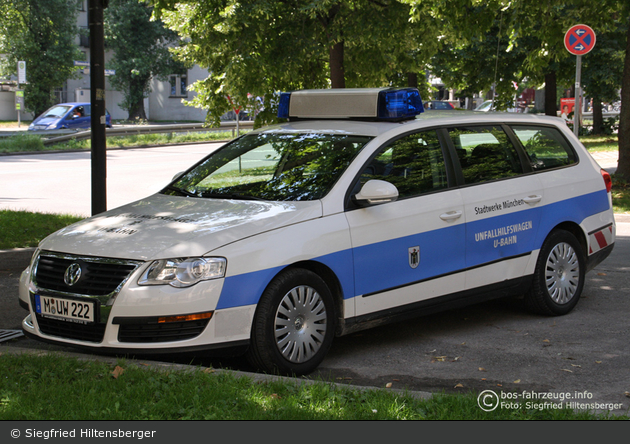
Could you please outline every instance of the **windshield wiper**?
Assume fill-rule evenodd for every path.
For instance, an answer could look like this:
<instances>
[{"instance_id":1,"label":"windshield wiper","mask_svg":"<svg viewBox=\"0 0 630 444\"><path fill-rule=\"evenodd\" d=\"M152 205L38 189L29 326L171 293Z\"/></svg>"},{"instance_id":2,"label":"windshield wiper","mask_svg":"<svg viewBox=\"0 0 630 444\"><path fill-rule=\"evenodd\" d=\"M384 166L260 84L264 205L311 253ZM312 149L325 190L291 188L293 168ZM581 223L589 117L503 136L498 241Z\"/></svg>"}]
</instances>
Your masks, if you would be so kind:
<instances>
[{"instance_id":1,"label":"windshield wiper","mask_svg":"<svg viewBox=\"0 0 630 444\"><path fill-rule=\"evenodd\" d=\"M175 192L181 195L188 197L200 197L196 194L190 192L184 189L169 185L164 189Z\"/></svg>"},{"instance_id":2,"label":"windshield wiper","mask_svg":"<svg viewBox=\"0 0 630 444\"><path fill-rule=\"evenodd\" d=\"M269 199L266 199L250 195L241 194L237 193L224 193L206 192L202 192L200 197L207 198L214 198L234 200L248 200L265 201Z\"/></svg>"}]
</instances>

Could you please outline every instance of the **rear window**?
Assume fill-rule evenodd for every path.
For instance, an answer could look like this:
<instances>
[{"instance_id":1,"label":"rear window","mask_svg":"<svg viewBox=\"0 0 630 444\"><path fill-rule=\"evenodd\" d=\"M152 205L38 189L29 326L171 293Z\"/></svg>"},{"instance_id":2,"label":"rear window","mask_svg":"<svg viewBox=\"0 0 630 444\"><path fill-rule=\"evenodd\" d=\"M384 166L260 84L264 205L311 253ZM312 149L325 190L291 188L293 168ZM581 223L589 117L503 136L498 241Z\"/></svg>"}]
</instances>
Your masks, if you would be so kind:
<instances>
[{"instance_id":1,"label":"rear window","mask_svg":"<svg viewBox=\"0 0 630 444\"><path fill-rule=\"evenodd\" d=\"M557 129L546 127L522 126L512 126L512 130L520 141L526 152L533 170L538 171L567 166L576 163L577 159L575 153L567 141Z\"/></svg>"}]
</instances>

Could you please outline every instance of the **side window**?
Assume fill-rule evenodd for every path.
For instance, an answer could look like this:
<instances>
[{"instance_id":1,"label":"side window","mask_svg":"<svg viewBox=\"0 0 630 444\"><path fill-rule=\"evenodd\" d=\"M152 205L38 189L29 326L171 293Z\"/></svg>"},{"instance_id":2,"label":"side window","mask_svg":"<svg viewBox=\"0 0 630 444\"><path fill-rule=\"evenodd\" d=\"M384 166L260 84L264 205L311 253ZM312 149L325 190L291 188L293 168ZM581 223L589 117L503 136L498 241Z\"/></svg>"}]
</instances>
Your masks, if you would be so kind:
<instances>
[{"instance_id":1,"label":"side window","mask_svg":"<svg viewBox=\"0 0 630 444\"><path fill-rule=\"evenodd\" d=\"M400 198L413 197L425 193L442 189L448 187L445 165L441 148L437 135L433 130L409 135L397 140L385 147L369 165L364 170L361 177L361 185L372 179L378 179L390 182L398 188Z\"/></svg>"},{"instance_id":2,"label":"side window","mask_svg":"<svg viewBox=\"0 0 630 444\"><path fill-rule=\"evenodd\" d=\"M449 128L449 134L457 152L464 178L466 184L478 183L516 176L523 173L523 168L515 148L501 127L495 126L476 126L472 127Z\"/></svg>"},{"instance_id":3,"label":"side window","mask_svg":"<svg viewBox=\"0 0 630 444\"><path fill-rule=\"evenodd\" d=\"M574 152L566 140L558 130L554 128L527 126L513 126L512 129L515 134L522 144L529 158L532 167L534 171L538 171L570 165L576 163L577 160Z\"/></svg>"}]
</instances>

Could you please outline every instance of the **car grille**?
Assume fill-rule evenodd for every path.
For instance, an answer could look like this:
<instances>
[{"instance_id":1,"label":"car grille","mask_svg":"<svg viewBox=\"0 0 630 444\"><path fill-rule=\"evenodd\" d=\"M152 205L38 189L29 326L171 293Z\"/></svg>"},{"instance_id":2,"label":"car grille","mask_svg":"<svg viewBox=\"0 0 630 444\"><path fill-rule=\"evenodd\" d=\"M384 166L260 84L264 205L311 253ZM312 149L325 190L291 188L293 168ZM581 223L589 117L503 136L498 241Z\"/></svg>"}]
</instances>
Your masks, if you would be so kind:
<instances>
[{"instance_id":1,"label":"car grille","mask_svg":"<svg viewBox=\"0 0 630 444\"><path fill-rule=\"evenodd\" d=\"M198 320L166 323L147 323L123 324L119 326L118 341L123 342L150 343L179 341L193 338L201 334L209 322L209 319Z\"/></svg>"},{"instance_id":2,"label":"car grille","mask_svg":"<svg viewBox=\"0 0 630 444\"><path fill-rule=\"evenodd\" d=\"M111 298L115 297L122 286L141 262L104 258L87 257L43 251L36 259L33 275L33 282L39 294L51 294L59 296L70 295L73 299L78 296L92 298L97 300L97 322L84 324L49 318L36 315L37 323L41 332L47 335L88 342L102 342L111 306ZM65 273L72 264L79 264L81 269L80 277L76 283L69 285L64 280Z\"/></svg>"},{"instance_id":3,"label":"car grille","mask_svg":"<svg viewBox=\"0 0 630 444\"><path fill-rule=\"evenodd\" d=\"M105 330L105 323L83 324L75 323L57 320L49 319L36 315L37 323L41 332L47 335L60 337L77 340L98 343L102 342Z\"/></svg>"},{"instance_id":4,"label":"car grille","mask_svg":"<svg viewBox=\"0 0 630 444\"><path fill-rule=\"evenodd\" d=\"M118 288L137 266L137 264L104 259L51 255L42 253L39 257L35 275L36 284L38 288L68 293L92 296L105 296L117 290ZM81 264L82 274L81 278L75 285L70 286L64 282L64 275L69 266L74 263Z\"/></svg>"}]
</instances>

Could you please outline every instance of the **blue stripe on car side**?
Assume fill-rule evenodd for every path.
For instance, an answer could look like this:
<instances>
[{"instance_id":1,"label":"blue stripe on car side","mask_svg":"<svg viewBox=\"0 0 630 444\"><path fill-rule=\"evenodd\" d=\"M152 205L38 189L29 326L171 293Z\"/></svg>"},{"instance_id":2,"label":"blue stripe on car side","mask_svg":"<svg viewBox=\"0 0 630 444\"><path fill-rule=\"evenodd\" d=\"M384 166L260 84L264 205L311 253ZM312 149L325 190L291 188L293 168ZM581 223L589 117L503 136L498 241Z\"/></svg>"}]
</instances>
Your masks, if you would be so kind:
<instances>
[{"instance_id":1,"label":"blue stripe on car side","mask_svg":"<svg viewBox=\"0 0 630 444\"><path fill-rule=\"evenodd\" d=\"M609 210L607 191L598 191L544 206L449 227L341 251L311 259L329 267L339 278L345 298L376 292L494 261L503 257L511 257L538 249L552 228L562 222L571 221L580 224L586 217ZM221 309L256 304L265 288L283 267L275 267L225 278L217 309ZM532 221L532 228L516 232L517 242L495 247L494 240L509 237L500 235L506 227L525 223ZM414 269L409 266L408 248L420 245L420 265ZM490 231L490 243L480 248L480 240L474 234ZM466 261L465 244L471 252Z\"/></svg>"},{"instance_id":2,"label":"blue stripe on car side","mask_svg":"<svg viewBox=\"0 0 630 444\"><path fill-rule=\"evenodd\" d=\"M356 295L376 292L465 268L464 240L465 224L460 224L449 227L354 248ZM420 253L419 264L417 268L411 268L409 261L409 248L420 246Z\"/></svg>"},{"instance_id":3,"label":"blue stripe on car side","mask_svg":"<svg viewBox=\"0 0 630 444\"><path fill-rule=\"evenodd\" d=\"M268 269L232 276L225 278L220 298L216 309L222 309L257 304L264 290L271 281L284 267L275 267ZM333 270L340 281L344 298L351 298L354 294L354 288L352 250L348 249L319 257L311 260L322 264Z\"/></svg>"}]
</instances>

